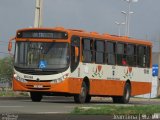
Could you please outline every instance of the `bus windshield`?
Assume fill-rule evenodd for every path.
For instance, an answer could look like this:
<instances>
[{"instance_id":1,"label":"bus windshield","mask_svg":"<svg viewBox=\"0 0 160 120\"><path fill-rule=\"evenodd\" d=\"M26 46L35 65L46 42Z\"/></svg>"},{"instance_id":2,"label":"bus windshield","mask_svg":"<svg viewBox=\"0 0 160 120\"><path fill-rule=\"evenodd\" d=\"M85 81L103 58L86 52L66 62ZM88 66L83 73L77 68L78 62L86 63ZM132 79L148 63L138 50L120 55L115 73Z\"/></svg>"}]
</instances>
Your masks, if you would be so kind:
<instances>
[{"instance_id":1,"label":"bus windshield","mask_svg":"<svg viewBox=\"0 0 160 120\"><path fill-rule=\"evenodd\" d=\"M49 70L62 69L68 67L69 63L69 44L67 43L59 43L53 42L55 43L41 42L18 42L16 43L15 60L15 67L19 68L26 69L30 68L35 69Z\"/></svg>"}]
</instances>

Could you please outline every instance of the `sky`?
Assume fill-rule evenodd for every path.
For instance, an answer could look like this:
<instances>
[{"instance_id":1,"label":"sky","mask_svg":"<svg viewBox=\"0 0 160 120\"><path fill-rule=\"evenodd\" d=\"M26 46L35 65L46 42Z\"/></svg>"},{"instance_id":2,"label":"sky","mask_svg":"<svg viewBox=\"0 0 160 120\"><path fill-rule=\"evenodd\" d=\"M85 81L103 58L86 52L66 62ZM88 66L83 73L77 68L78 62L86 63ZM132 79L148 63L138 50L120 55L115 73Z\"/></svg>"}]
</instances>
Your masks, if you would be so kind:
<instances>
[{"instance_id":1,"label":"sky","mask_svg":"<svg viewBox=\"0 0 160 120\"><path fill-rule=\"evenodd\" d=\"M106 33L118 35L118 27L115 23L116 20L120 23L125 22L125 15L120 12L128 10L128 5L126 1L122 0L44 0L43 9L43 27L52 27L61 26L65 28L80 29L90 32L95 31L101 33L99 34ZM8 53L7 46L9 38L15 36L17 28L18 29L32 27L34 23L35 4L35 0L0 0L0 57L7 55L2 53ZM159 4L160 6L160 0L140 0L131 4L131 11L134 12L131 16L130 23L130 37L152 41L154 45L153 47L153 51L159 51L160 31L160 9ZM120 33L123 35L125 34L125 25L122 25Z\"/></svg>"}]
</instances>

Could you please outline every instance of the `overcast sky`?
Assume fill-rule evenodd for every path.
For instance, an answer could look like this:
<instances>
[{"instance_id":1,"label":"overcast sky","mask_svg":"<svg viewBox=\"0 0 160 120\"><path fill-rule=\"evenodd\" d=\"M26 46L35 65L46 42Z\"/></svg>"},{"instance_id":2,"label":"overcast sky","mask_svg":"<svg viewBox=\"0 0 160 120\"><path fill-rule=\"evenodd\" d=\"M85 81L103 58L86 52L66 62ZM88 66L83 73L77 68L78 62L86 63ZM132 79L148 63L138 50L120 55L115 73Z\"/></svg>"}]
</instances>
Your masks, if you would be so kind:
<instances>
[{"instance_id":1,"label":"overcast sky","mask_svg":"<svg viewBox=\"0 0 160 120\"><path fill-rule=\"evenodd\" d=\"M49 27L62 26L66 28L83 29L87 31L96 31L100 33L118 34L118 27L115 23L115 21L121 22L125 22L125 16L120 11L127 11L128 3L123 0L44 0L43 17L43 27ZM0 0L0 41L4 41L0 43L0 52L4 52L7 52L7 43L9 38L15 35L17 29L25 28L28 27L33 26L34 20L35 4L35 0ZM135 38L142 39L148 39L152 41L158 41L160 38L160 0L140 0L137 2L131 4L131 10L135 13L131 15L130 26L130 36ZM154 42L154 51L158 51L158 42ZM121 28L121 35L124 35L125 28L123 25ZM4 55L0 53L0 57Z\"/></svg>"}]
</instances>

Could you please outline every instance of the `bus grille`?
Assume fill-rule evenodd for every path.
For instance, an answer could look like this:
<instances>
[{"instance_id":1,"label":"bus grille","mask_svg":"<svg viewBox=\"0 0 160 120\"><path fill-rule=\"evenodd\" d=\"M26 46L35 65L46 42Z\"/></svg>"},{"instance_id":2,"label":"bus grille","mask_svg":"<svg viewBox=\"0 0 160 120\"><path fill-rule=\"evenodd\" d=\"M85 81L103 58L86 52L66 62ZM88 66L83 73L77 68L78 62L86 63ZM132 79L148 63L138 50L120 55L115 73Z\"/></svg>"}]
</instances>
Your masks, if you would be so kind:
<instances>
[{"instance_id":1,"label":"bus grille","mask_svg":"<svg viewBox=\"0 0 160 120\"><path fill-rule=\"evenodd\" d=\"M41 80L39 81L38 82L51 82L53 80ZM31 82L37 82L34 80L27 80L26 78L26 81Z\"/></svg>"}]
</instances>

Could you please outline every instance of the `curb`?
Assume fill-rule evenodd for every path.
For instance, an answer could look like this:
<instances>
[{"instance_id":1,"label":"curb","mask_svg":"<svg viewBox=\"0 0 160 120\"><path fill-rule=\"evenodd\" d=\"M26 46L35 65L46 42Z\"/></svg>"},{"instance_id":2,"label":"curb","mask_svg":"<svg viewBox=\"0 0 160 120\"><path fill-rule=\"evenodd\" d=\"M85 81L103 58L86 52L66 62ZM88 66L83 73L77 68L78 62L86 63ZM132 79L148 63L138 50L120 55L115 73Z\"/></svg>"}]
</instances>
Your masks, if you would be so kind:
<instances>
[{"instance_id":1,"label":"curb","mask_svg":"<svg viewBox=\"0 0 160 120\"><path fill-rule=\"evenodd\" d=\"M12 97L8 97L2 96L1 98L0 96L0 100L31 100L30 96L22 96ZM57 96L45 96L44 95L43 100L54 100L65 99L68 98L66 99L71 99L73 98L69 98L62 96L63 97Z\"/></svg>"},{"instance_id":2,"label":"curb","mask_svg":"<svg viewBox=\"0 0 160 120\"><path fill-rule=\"evenodd\" d=\"M3 96L5 97L0 97L0 100L29 100L31 98L29 97L7 97Z\"/></svg>"}]
</instances>

